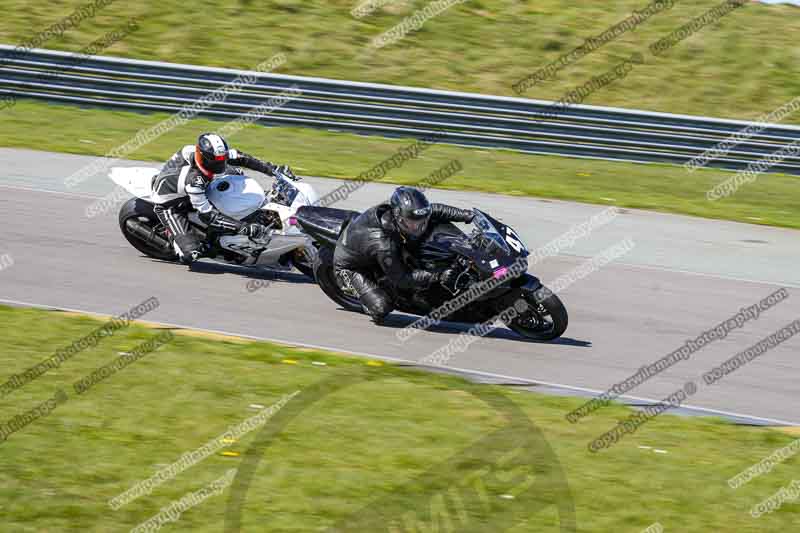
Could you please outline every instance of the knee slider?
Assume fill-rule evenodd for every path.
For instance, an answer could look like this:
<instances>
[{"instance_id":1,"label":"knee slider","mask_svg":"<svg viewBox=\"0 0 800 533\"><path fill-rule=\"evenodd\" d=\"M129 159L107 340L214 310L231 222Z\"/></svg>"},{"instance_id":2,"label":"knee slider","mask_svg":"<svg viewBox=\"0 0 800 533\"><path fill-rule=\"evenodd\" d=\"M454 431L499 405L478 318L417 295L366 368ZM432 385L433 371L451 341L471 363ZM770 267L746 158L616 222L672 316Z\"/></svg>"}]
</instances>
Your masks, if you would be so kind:
<instances>
[{"instance_id":1,"label":"knee slider","mask_svg":"<svg viewBox=\"0 0 800 533\"><path fill-rule=\"evenodd\" d=\"M380 290L370 290L362 295L361 299L362 303L367 309L370 315L377 318L382 318L389 314L393 309L393 307L387 296Z\"/></svg>"},{"instance_id":2,"label":"knee slider","mask_svg":"<svg viewBox=\"0 0 800 533\"><path fill-rule=\"evenodd\" d=\"M179 254L181 261L188 264L198 259L202 252L202 242L193 235L191 234L185 234L183 235L178 235L174 238L176 246L179 250Z\"/></svg>"}]
</instances>

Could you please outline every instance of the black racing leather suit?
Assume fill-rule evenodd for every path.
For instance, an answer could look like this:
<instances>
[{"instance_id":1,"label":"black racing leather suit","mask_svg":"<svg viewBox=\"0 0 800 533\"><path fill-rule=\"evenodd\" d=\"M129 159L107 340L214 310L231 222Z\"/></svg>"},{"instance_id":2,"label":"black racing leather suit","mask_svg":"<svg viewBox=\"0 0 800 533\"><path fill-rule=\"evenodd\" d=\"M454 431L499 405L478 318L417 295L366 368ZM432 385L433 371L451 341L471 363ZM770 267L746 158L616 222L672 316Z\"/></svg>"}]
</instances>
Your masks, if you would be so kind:
<instances>
[{"instance_id":1,"label":"black racing leather suit","mask_svg":"<svg viewBox=\"0 0 800 533\"><path fill-rule=\"evenodd\" d=\"M384 290L379 287L373 273L377 271L383 272L392 286L401 289L427 288L436 277L435 273L424 270L410 269L403 259L402 251L406 243L396 228L389 204L380 204L362 213L347 226L338 239L334 254L333 264L335 273L340 284L352 287L369 315L377 322L382 321L393 309L392 299ZM439 222L472 222L474 212L432 202L428 232Z\"/></svg>"},{"instance_id":2,"label":"black racing leather suit","mask_svg":"<svg viewBox=\"0 0 800 533\"><path fill-rule=\"evenodd\" d=\"M206 188L213 178L206 177L198 167L194 157L195 149L194 145L187 145L170 158L152 182L154 209L159 219L172 234L177 253L182 261L190 263L202 255L205 243L189 230L187 214L190 210L196 210L201 220L209 226L209 231L218 235L235 233L242 228L243 223L218 211L210 202L206 195ZM243 174L239 167L243 167L271 175L276 167L272 164L231 149L229 153L228 166L223 174Z\"/></svg>"}]
</instances>

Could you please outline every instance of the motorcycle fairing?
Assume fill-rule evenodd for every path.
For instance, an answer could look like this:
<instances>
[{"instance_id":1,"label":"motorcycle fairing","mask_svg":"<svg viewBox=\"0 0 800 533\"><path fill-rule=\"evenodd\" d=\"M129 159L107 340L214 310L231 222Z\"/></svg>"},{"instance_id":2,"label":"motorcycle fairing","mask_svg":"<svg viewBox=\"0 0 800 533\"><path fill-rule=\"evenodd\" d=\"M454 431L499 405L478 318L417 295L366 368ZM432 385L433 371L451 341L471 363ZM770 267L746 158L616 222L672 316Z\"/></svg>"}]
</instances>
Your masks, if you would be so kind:
<instances>
[{"instance_id":1,"label":"motorcycle fairing","mask_svg":"<svg viewBox=\"0 0 800 533\"><path fill-rule=\"evenodd\" d=\"M244 175L237 175L233 174L215 178L207 187L206 194L210 202L221 212L238 220L245 218L261 208L266 198L266 193L257 181Z\"/></svg>"}]
</instances>

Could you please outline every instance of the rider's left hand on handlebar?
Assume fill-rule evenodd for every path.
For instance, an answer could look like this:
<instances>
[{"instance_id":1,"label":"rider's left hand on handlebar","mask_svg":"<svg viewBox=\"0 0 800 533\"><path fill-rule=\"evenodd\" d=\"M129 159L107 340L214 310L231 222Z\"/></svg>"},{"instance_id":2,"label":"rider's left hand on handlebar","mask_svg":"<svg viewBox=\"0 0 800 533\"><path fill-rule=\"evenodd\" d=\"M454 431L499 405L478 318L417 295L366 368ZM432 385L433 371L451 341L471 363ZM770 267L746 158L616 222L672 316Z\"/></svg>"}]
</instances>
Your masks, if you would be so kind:
<instances>
[{"instance_id":1,"label":"rider's left hand on handlebar","mask_svg":"<svg viewBox=\"0 0 800 533\"><path fill-rule=\"evenodd\" d=\"M445 271L439 272L437 276L440 283L445 286L453 288L457 280L459 273L456 269L447 269Z\"/></svg>"},{"instance_id":2,"label":"rider's left hand on handlebar","mask_svg":"<svg viewBox=\"0 0 800 533\"><path fill-rule=\"evenodd\" d=\"M291 179L296 181L301 179L294 175L294 174L291 169L288 165L282 165L276 168L276 172L286 176L287 177Z\"/></svg>"}]
</instances>

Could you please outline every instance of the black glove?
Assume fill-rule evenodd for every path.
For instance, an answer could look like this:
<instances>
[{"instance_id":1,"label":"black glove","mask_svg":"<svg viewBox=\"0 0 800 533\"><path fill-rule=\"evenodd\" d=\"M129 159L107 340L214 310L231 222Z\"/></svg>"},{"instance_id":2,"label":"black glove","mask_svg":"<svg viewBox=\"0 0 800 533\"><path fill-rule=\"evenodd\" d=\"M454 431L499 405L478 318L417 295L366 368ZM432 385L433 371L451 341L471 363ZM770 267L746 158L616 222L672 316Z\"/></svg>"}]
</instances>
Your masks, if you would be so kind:
<instances>
[{"instance_id":1,"label":"black glove","mask_svg":"<svg viewBox=\"0 0 800 533\"><path fill-rule=\"evenodd\" d=\"M465 218L465 223L471 224L473 222L475 215L474 211L471 211Z\"/></svg>"},{"instance_id":2,"label":"black glove","mask_svg":"<svg viewBox=\"0 0 800 533\"><path fill-rule=\"evenodd\" d=\"M424 270L414 270L411 274L411 278L413 285L417 288L428 288L432 284L438 281L438 273L435 273Z\"/></svg>"},{"instance_id":3,"label":"black glove","mask_svg":"<svg viewBox=\"0 0 800 533\"><path fill-rule=\"evenodd\" d=\"M264 163L264 168L263 173L268 175L270 176L274 176L275 172L278 167L275 165L271 163L267 162Z\"/></svg>"},{"instance_id":4,"label":"black glove","mask_svg":"<svg viewBox=\"0 0 800 533\"><path fill-rule=\"evenodd\" d=\"M460 273L454 269L446 269L446 270L436 273L436 280L446 287L455 288L455 284Z\"/></svg>"},{"instance_id":5,"label":"black glove","mask_svg":"<svg viewBox=\"0 0 800 533\"><path fill-rule=\"evenodd\" d=\"M249 237L252 239L258 239L268 234L269 228L260 224L244 224L238 233Z\"/></svg>"},{"instance_id":6,"label":"black glove","mask_svg":"<svg viewBox=\"0 0 800 533\"><path fill-rule=\"evenodd\" d=\"M291 179L295 181L299 181L299 178L294 175L292 171L288 165L282 165L280 166L275 168L275 172L280 173Z\"/></svg>"}]
</instances>

